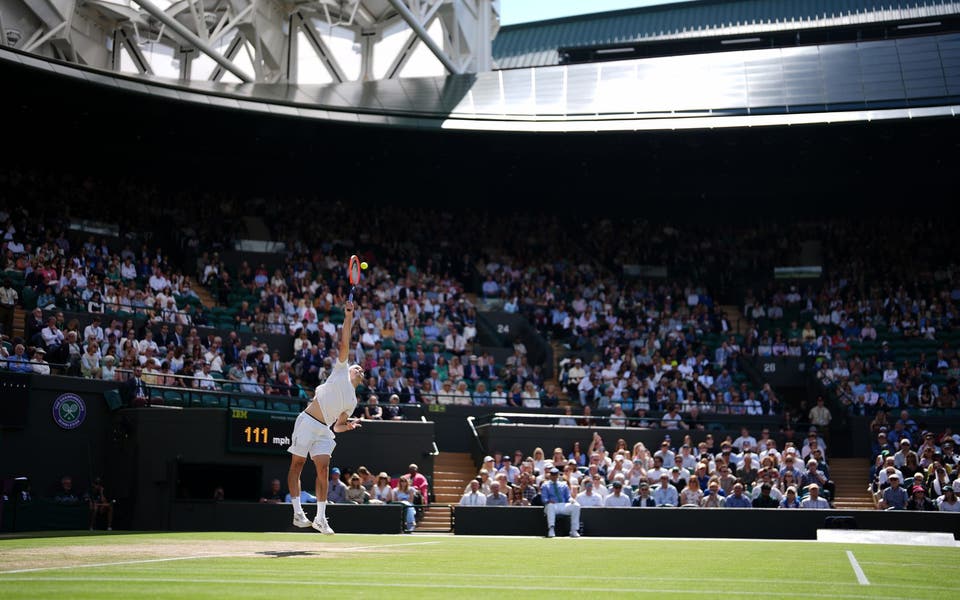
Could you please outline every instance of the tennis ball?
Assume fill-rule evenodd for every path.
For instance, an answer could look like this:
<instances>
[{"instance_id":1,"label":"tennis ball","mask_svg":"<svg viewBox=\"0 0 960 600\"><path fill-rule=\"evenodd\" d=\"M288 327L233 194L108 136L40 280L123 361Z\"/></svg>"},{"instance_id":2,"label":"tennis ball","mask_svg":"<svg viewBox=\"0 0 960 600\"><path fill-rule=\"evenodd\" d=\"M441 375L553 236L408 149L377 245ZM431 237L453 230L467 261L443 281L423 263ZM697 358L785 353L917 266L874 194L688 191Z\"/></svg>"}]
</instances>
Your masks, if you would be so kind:
<instances>
[{"instance_id":1,"label":"tennis ball","mask_svg":"<svg viewBox=\"0 0 960 600\"><path fill-rule=\"evenodd\" d=\"M364 261L364 262L359 263L362 270L366 270L368 267L368 263Z\"/></svg>"}]
</instances>

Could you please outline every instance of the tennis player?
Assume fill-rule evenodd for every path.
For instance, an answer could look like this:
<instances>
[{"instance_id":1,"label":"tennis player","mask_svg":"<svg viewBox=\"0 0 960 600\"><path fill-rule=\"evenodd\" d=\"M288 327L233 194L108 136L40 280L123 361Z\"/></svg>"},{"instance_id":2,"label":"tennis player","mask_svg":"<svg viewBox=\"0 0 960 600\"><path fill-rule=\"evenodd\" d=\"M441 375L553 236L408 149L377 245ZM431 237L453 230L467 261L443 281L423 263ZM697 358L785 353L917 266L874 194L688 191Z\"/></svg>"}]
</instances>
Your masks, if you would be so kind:
<instances>
[{"instance_id":1,"label":"tennis player","mask_svg":"<svg viewBox=\"0 0 960 600\"><path fill-rule=\"evenodd\" d=\"M334 530L329 525L325 514L328 488L328 472L332 453L335 447L335 434L353 430L362 426L358 419L349 418L357 406L356 387L363 381L364 373L362 367L356 364L348 366L354 308L354 303L348 299L344 306L345 312L337 360L330 375L323 384L317 387L314 397L307 407L296 419L289 451L292 455L288 478L288 485L294 512L293 525L302 528L311 527L325 534L333 534ZM318 511L314 520L310 521L303 512L300 499L302 470L308 456L312 459L316 468L316 491Z\"/></svg>"}]
</instances>

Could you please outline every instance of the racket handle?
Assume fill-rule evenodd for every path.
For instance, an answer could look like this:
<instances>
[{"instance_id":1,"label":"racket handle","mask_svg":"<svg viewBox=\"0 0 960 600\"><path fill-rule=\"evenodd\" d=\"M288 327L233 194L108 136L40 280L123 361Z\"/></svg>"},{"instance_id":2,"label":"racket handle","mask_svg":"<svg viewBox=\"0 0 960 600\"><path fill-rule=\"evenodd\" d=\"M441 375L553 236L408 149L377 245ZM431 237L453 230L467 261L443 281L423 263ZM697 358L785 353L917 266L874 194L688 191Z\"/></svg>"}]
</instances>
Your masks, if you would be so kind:
<instances>
[{"instance_id":1,"label":"racket handle","mask_svg":"<svg viewBox=\"0 0 960 600\"><path fill-rule=\"evenodd\" d=\"M353 301L353 298L355 286L351 286L351 289L348 295L348 301L351 302Z\"/></svg>"}]
</instances>

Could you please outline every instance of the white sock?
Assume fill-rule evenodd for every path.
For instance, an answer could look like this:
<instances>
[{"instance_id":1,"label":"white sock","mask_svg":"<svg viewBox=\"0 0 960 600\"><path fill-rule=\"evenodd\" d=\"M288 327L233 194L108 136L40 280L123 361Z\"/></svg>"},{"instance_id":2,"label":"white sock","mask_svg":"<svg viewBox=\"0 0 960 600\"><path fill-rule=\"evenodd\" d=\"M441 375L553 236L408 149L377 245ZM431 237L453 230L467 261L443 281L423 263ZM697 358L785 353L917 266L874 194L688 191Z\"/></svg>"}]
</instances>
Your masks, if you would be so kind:
<instances>
[{"instance_id":1,"label":"white sock","mask_svg":"<svg viewBox=\"0 0 960 600\"><path fill-rule=\"evenodd\" d=\"M327 503L326 501L318 501L318 508L317 519L325 519L325 511Z\"/></svg>"},{"instance_id":2,"label":"white sock","mask_svg":"<svg viewBox=\"0 0 960 600\"><path fill-rule=\"evenodd\" d=\"M291 501L295 514L303 514L303 510L301 504L301 500L299 497L293 498L292 496Z\"/></svg>"}]
</instances>

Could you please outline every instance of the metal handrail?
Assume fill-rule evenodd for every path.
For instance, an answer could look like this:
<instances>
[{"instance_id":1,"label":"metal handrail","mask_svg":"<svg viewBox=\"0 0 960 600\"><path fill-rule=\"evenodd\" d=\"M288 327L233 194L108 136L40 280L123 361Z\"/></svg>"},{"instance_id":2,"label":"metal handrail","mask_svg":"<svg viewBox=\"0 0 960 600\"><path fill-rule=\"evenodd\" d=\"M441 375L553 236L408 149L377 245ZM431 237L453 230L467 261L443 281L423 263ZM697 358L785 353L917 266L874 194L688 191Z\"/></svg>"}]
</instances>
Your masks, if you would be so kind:
<instances>
[{"instance_id":1,"label":"metal handrail","mask_svg":"<svg viewBox=\"0 0 960 600\"><path fill-rule=\"evenodd\" d=\"M486 451L481 440L475 424L475 416L468 416L466 420L469 427L473 435L473 437L477 450L474 454L474 462L480 462L479 459L486 455Z\"/></svg>"}]
</instances>

